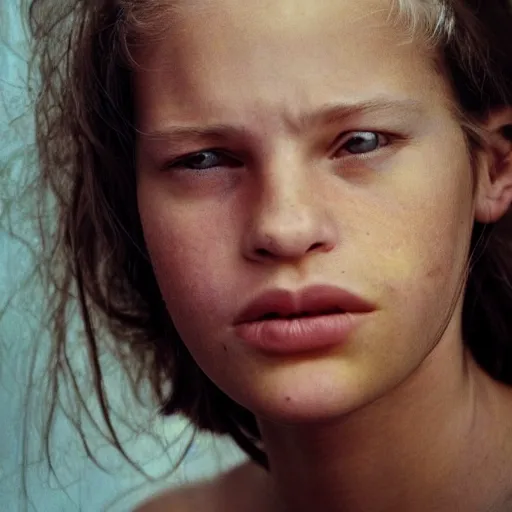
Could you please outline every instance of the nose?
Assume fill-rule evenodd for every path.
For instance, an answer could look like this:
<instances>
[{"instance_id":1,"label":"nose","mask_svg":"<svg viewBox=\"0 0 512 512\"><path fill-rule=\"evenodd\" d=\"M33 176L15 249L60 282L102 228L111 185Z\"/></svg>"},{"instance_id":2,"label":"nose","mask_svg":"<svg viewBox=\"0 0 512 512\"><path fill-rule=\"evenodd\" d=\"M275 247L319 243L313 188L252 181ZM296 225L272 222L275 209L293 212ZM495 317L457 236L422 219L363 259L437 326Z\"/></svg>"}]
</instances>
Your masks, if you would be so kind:
<instances>
[{"instance_id":1,"label":"nose","mask_svg":"<svg viewBox=\"0 0 512 512\"><path fill-rule=\"evenodd\" d=\"M262 262L274 262L280 260L295 261L300 260L312 254L331 251L338 244L338 232L333 213L328 210L320 188L307 180L298 176L302 173L275 172L272 176L261 177L259 185L255 188L247 228L245 232L244 247L245 256L250 260Z\"/></svg>"}]
</instances>

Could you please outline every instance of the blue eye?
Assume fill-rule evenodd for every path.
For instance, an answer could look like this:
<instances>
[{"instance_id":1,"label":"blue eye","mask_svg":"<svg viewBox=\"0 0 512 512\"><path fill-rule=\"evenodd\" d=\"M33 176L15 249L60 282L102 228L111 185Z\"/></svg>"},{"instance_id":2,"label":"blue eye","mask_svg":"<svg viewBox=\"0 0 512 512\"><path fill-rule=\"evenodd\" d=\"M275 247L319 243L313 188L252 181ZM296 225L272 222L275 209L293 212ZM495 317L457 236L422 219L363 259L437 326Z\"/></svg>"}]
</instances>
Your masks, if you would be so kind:
<instances>
[{"instance_id":1,"label":"blue eye","mask_svg":"<svg viewBox=\"0 0 512 512\"><path fill-rule=\"evenodd\" d=\"M205 150L182 157L168 165L167 168L174 169L185 169L201 171L217 167L230 167L237 166L235 161L227 155L215 150Z\"/></svg>"},{"instance_id":2,"label":"blue eye","mask_svg":"<svg viewBox=\"0 0 512 512\"><path fill-rule=\"evenodd\" d=\"M349 153L355 155L369 153L375 151L388 144L387 138L380 134L373 132L353 132L350 137L342 146L340 150L344 149Z\"/></svg>"}]
</instances>

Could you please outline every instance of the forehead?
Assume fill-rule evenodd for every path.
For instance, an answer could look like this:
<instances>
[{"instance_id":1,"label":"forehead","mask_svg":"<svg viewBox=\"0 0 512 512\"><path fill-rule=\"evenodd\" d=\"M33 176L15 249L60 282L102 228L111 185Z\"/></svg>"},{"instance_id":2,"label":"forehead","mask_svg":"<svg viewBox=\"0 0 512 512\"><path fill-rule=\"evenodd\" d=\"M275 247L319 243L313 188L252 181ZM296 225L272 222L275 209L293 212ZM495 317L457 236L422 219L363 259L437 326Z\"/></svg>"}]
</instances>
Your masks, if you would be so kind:
<instances>
[{"instance_id":1,"label":"forehead","mask_svg":"<svg viewBox=\"0 0 512 512\"><path fill-rule=\"evenodd\" d=\"M447 95L446 85L435 71L432 58L416 43L406 40L405 32L396 25L392 16L393 0L253 0L186 0L175 4L167 14L169 21L165 37L147 47L138 59L141 65L136 74L136 96L140 122L143 126L164 123L166 117L180 119L212 117L257 114L272 107L276 113L283 109L305 110L334 101L353 103L384 96Z\"/></svg>"}]
</instances>

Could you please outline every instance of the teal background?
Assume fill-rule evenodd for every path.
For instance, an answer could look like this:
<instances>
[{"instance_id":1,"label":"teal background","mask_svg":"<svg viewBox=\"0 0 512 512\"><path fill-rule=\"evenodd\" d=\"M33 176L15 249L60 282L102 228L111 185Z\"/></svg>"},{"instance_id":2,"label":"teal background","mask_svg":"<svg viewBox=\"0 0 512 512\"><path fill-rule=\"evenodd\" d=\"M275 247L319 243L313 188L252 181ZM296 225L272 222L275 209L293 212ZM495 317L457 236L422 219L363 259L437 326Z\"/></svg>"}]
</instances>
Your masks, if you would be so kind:
<instances>
[{"instance_id":1,"label":"teal background","mask_svg":"<svg viewBox=\"0 0 512 512\"><path fill-rule=\"evenodd\" d=\"M42 361L49 345L49 334L39 328L43 296L40 287L29 278L37 260L37 237L30 218L31 198L28 186L37 168L34 162L32 107L27 93L27 70L28 50L18 0L0 0L0 512L24 510L48 512L67 511L131 510L134 504L159 489L212 475L244 459L238 449L228 440L202 435L198 437L185 461L176 473L152 484L147 483L84 422L83 426L101 463L106 466L110 474L103 472L88 459L77 435L61 413L57 417L52 448L55 467L60 483L47 472L44 456L40 451L41 413L45 397L39 380L44 377ZM107 385L113 401L133 418L133 425L143 425L147 431L135 435L120 424L119 428L131 456L151 475L157 477L169 469L179 456L191 432L187 422L180 418L162 420L152 411L141 410L131 399L120 373L113 362ZM28 426L28 442L25 474L29 500L22 500L22 454L24 421ZM30 370L30 361L35 348L41 349L34 371ZM75 340L77 368L83 359L80 343ZM31 403L25 403L27 389L32 389ZM86 367L82 365L85 380L87 376ZM184 430L185 434L180 438L178 434ZM123 500L113 503L117 497Z\"/></svg>"}]
</instances>

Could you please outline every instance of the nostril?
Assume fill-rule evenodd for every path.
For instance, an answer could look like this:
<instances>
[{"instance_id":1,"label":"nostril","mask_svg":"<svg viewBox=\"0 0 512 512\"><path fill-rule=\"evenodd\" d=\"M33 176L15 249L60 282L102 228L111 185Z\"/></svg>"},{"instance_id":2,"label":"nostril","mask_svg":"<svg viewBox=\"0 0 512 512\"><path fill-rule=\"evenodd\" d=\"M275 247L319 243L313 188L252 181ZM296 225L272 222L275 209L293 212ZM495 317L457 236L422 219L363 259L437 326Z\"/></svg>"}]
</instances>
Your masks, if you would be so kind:
<instances>
[{"instance_id":1,"label":"nostril","mask_svg":"<svg viewBox=\"0 0 512 512\"><path fill-rule=\"evenodd\" d=\"M258 248L260 249L256 249L255 253L260 257L264 258L268 258L272 256L272 254L269 250L262 248Z\"/></svg>"}]
</instances>

